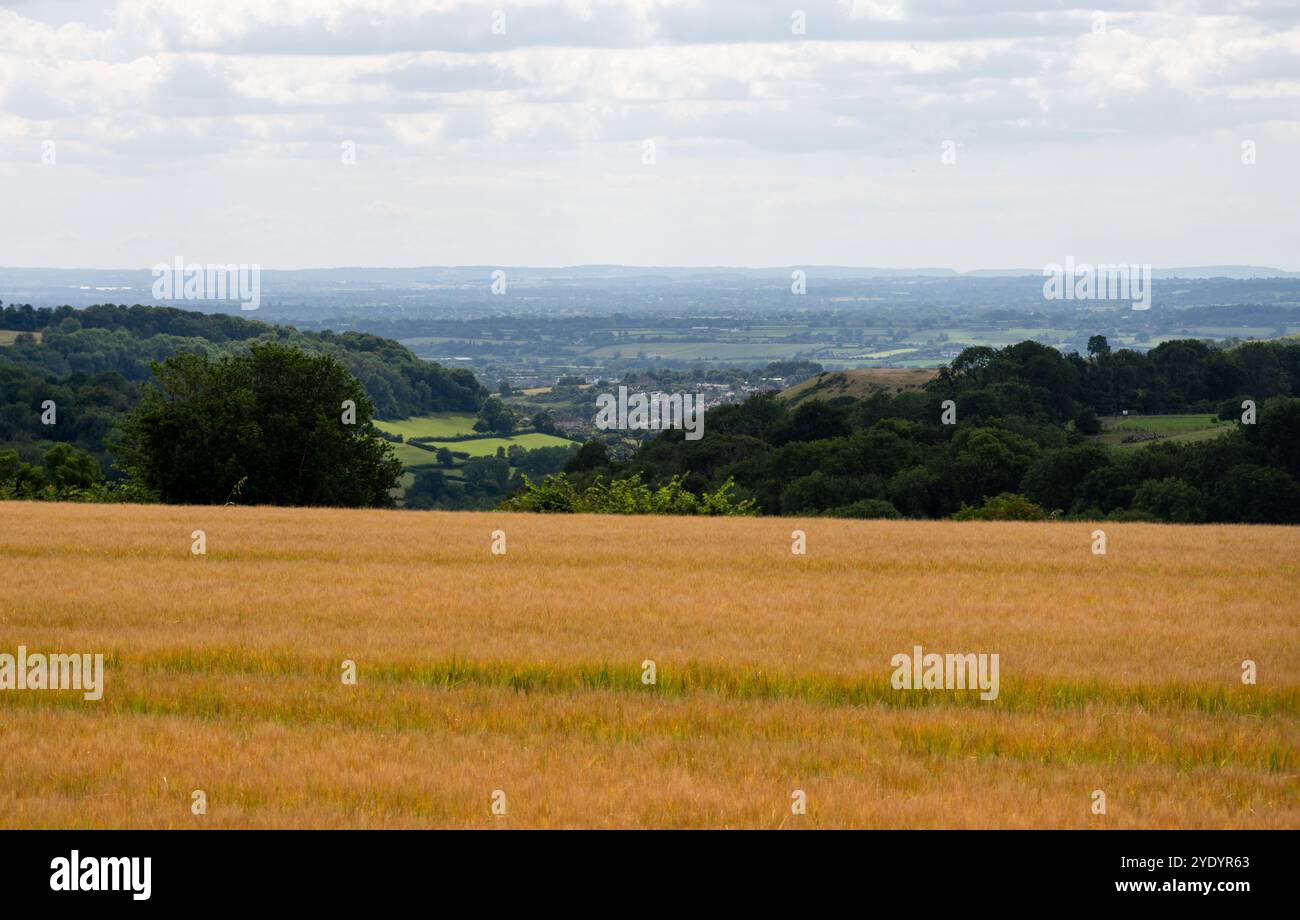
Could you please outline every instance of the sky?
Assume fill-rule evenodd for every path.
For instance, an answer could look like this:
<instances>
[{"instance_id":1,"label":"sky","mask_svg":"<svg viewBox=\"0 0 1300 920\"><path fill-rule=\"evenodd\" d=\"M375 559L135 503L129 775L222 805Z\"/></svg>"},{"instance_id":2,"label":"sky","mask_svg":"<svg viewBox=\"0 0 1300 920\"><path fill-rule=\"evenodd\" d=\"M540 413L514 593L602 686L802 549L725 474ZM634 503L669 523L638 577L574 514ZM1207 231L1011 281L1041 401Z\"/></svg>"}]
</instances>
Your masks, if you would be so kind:
<instances>
[{"instance_id":1,"label":"sky","mask_svg":"<svg viewBox=\"0 0 1300 920\"><path fill-rule=\"evenodd\" d=\"M142 268L176 259L277 268L448 265L847 265L888 267L1035 268L1067 259L1173 266L1246 263L1300 271L1300 3L1259 0L1124 2L1094 8L1041 0L712 0L488 0L117 0L0 0L0 266Z\"/></svg>"}]
</instances>

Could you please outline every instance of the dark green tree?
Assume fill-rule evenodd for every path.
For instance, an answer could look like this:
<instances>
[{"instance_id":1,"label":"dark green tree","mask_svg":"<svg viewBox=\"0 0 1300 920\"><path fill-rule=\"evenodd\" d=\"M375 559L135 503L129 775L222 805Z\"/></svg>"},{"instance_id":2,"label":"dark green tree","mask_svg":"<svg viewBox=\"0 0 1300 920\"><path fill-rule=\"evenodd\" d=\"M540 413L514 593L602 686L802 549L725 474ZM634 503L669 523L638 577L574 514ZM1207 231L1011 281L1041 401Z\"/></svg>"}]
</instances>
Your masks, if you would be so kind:
<instances>
[{"instance_id":1,"label":"dark green tree","mask_svg":"<svg viewBox=\"0 0 1300 920\"><path fill-rule=\"evenodd\" d=\"M533 416L531 420L534 430L540 433L549 434L555 434L557 430L553 416L547 410L540 410Z\"/></svg>"},{"instance_id":2,"label":"dark green tree","mask_svg":"<svg viewBox=\"0 0 1300 920\"><path fill-rule=\"evenodd\" d=\"M1258 407L1258 415L1256 425L1242 425L1246 438L1251 442L1264 448L1275 465L1287 471L1294 477L1300 477L1300 398L1277 398L1265 402Z\"/></svg>"},{"instance_id":3,"label":"dark green tree","mask_svg":"<svg viewBox=\"0 0 1300 920\"><path fill-rule=\"evenodd\" d=\"M1204 495L1193 486L1177 478L1149 479L1138 488L1133 501L1133 508L1150 514L1162 520L1177 523L1197 523L1205 520L1207 502Z\"/></svg>"},{"instance_id":4,"label":"dark green tree","mask_svg":"<svg viewBox=\"0 0 1300 920\"><path fill-rule=\"evenodd\" d=\"M1089 355L1095 357L1101 357L1108 356L1111 352L1111 348L1105 336L1103 335L1092 335L1087 342L1087 350Z\"/></svg>"},{"instance_id":5,"label":"dark green tree","mask_svg":"<svg viewBox=\"0 0 1300 920\"><path fill-rule=\"evenodd\" d=\"M1074 417L1075 430L1082 435L1096 435L1102 431L1102 424L1095 412L1091 408L1083 407Z\"/></svg>"},{"instance_id":6,"label":"dark green tree","mask_svg":"<svg viewBox=\"0 0 1300 920\"><path fill-rule=\"evenodd\" d=\"M510 437L513 433L516 421L514 414L496 395L486 399L480 411L480 420L486 424L486 430L504 437ZM475 430L479 430L476 422Z\"/></svg>"},{"instance_id":7,"label":"dark green tree","mask_svg":"<svg viewBox=\"0 0 1300 920\"><path fill-rule=\"evenodd\" d=\"M404 497L404 507L411 509L426 509L436 507L438 501L450 492L444 472L440 470L423 470L415 473L414 482L406 491Z\"/></svg>"},{"instance_id":8,"label":"dark green tree","mask_svg":"<svg viewBox=\"0 0 1300 920\"><path fill-rule=\"evenodd\" d=\"M1051 510L1069 511L1073 503L1076 490L1093 471L1108 465L1109 457L1105 449L1091 444L1086 444L1045 452L1026 472L1022 485L1022 492L1031 501Z\"/></svg>"},{"instance_id":9,"label":"dark green tree","mask_svg":"<svg viewBox=\"0 0 1300 920\"><path fill-rule=\"evenodd\" d=\"M583 472L603 468L609 464L609 453L604 444L596 440L588 440L581 447L574 456L567 461L564 467L565 472Z\"/></svg>"},{"instance_id":10,"label":"dark green tree","mask_svg":"<svg viewBox=\"0 0 1300 920\"><path fill-rule=\"evenodd\" d=\"M1232 467L1222 481L1216 483L1217 519L1247 523L1283 524L1300 519L1300 485L1285 471L1271 467L1245 464Z\"/></svg>"},{"instance_id":11,"label":"dark green tree","mask_svg":"<svg viewBox=\"0 0 1300 920\"><path fill-rule=\"evenodd\" d=\"M399 481L403 467L371 425L373 408L360 383L334 357L308 354L276 343L254 344L248 353L212 361L206 355L181 353L153 366L155 381L121 424L122 438L116 450L119 466L135 481L168 503L219 504L235 499L246 504L353 506L385 506L393 503L388 493ZM345 419L344 401L355 403L355 420Z\"/></svg>"}]
</instances>

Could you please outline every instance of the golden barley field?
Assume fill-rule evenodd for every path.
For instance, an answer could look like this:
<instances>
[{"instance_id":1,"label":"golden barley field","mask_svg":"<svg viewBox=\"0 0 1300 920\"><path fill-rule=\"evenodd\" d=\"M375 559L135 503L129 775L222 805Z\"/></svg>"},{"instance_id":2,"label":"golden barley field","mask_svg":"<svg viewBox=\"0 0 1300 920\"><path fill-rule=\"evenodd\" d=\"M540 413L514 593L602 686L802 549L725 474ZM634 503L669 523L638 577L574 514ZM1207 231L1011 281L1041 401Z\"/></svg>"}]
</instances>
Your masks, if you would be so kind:
<instances>
[{"instance_id":1,"label":"golden barley field","mask_svg":"<svg viewBox=\"0 0 1300 920\"><path fill-rule=\"evenodd\" d=\"M0 651L102 652L106 658L103 700L86 702L77 691L0 690L0 827L361 827L1062 828L1300 826L1297 744L1300 727L1300 529L1260 527L646 518L245 508L108 506L0 503ZM890 658L919 644L928 651L998 653L1001 688L995 701L962 691L892 689ZM1093 555L1091 530L1106 530L1107 554ZM193 530L206 532L207 555L191 554ZM806 554L791 554L793 529L806 532ZM1243 660L1256 662L1257 683L1242 684ZM491 553L494 530L505 531L505 555ZM356 684L343 683L344 660L356 663ZM193 814L193 791L202 790L207 813ZM1094 814L1095 790L1105 793L1105 814Z\"/></svg>"}]
</instances>

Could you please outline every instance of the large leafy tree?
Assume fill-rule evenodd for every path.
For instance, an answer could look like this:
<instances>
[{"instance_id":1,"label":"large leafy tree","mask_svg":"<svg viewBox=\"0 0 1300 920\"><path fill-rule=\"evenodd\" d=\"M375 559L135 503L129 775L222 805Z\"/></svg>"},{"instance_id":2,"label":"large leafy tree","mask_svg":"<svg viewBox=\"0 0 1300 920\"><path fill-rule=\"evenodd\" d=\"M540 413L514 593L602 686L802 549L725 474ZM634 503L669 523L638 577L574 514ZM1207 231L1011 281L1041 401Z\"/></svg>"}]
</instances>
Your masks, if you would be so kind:
<instances>
[{"instance_id":1,"label":"large leafy tree","mask_svg":"<svg viewBox=\"0 0 1300 920\"><path fill-rule=\"evenodd\" d=\"M248 353L214 360L202 354L181 353L154 365L155 383L147 388L139 405L122 421L122 438L116 449L120 468L166 503L379 506L391 504L389 492L399 480L403 467L371 425L373 407L360 383L334 357L308 354L276 343L254 344ZM344 402L355 402L355 421L345 417Z\"/></svg>"}]
</instances>

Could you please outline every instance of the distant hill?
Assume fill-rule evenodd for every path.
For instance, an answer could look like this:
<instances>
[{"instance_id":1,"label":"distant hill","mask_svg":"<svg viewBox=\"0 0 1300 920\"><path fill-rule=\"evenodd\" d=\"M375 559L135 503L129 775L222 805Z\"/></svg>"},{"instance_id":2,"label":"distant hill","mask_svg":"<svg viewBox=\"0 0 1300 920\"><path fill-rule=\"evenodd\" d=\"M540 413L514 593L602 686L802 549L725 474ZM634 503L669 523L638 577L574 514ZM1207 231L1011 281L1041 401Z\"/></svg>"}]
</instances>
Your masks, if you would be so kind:
<instances>
[{"instance_id":1,"label":"distant hill","mask_svg":"<svg viewBox=\"0 0 1300 920\"><path fill-rule=\"evenodd\" d=\"M1043 266L977 269L961 272L945 267L898 268L821 265L752 267L583 265L559 267L468 265L458 266L309 268L305 269L261 269L260 277L263 293L284 295L313 292L385 289L425 291L459 287L486 288L496 269L504 270L511 284L596 283L661 283L780 282L788 285L793 270L803 270L809 279L850 281L893 280L961 281L1043 276ZM0 265L0 299L44 305L78 304L89 297L93 302L154 303L151 290L154 277L151 269L25 268ZM1267 266L1234 265L1156 267L1151 274L1156 279L1233 279L1298 278L1300 273ZM221 309L222 304L207 304L204 308Z\"/></svg>"},{"instance_id":2,"label":"distant hill","mask_svg":"<svg viewBox=\"0 0 1300 920\"><path fill-rule=\"evenodd\" d=\"M895 394L908 390L918 390L938 375L938 370L929 368L867 368L825 372L781 392L778 397L793 406L809 399L828 400L845 396L861 398L883 391Z\"/></svg>"},{"instance_id":3,"label":"distant hill","mask_svg":"<svg viewBox=\"0 0 1300 920\"><path fill-rule=\"evenodd\" d=\"M379 419L399 419L439 412L475 413L488 394L470 370L423 361L398 342L361 332L305 331L228 314L211 314L168 308L99 305L80 310L65 308L35 310L11 305L0 308L0 450L17 450L19 458L31 464L60 441L87 452L106 469L113 463L107 448L111 432L140 397L142 385L154 377L152 364L182 352L201 353L214 360L247 352L252 344L274 341L316 355L328 355L338 360L363 385ZM58 406L58 426L46 426L36 409L48 398Z\"/></svg>"},{"instance_id":4,"label":"distant hill","mask_svg":"<svg viewBox=\"0 0 1300 920\"><path fill-rule=\"evenodd\" d=\"M1213 265L1205 266L1163 268L1152 268L1152 278L1165 280L1176 279L1192 279L1201 280L1221 278L1232 280L1244 280L1300 277L1300 272L1282 270L1274 267L1242 265ZM980 269L961 273L965 278L1000 278L1030 276L1043 276L1042 267L1036 269L1030 268L1000 269ZM1076 263L1081 264L1087 260L1079 259Z\"/></svg>"},{"instance_id":5,"label":"distant hill","mask_svg":"<svg viewBox=\"0 0 1300 920\"><path fill-rule=\"evenodd\" d=\"M1291 278L1300 277L1300 272L1282 270L1272 267L1231 265L1183 267L1156 269L1152 272L1154 278L1173 279L1200 279L1223 278L1235 280L1244 280L1270 278Z\"/></svg>"}]
</instances>

